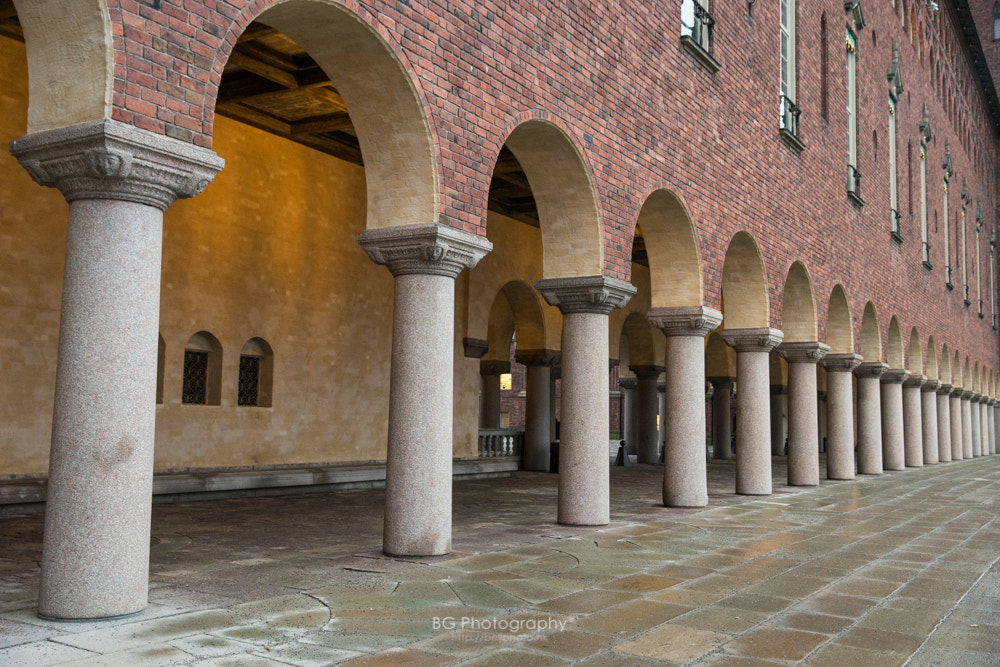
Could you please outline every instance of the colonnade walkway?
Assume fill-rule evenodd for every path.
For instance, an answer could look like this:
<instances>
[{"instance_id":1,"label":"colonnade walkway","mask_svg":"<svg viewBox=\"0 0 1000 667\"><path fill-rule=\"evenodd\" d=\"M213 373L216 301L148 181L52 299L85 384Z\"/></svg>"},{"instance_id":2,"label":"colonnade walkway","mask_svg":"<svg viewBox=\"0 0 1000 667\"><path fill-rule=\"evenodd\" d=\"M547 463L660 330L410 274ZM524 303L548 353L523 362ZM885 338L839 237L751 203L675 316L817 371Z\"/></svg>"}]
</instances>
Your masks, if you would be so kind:
<instances>
[{"instance_id":1,"label":"colonnade walkway","mask_svg":"<svg viewBox=\"0 0 1000 667\"><path fill-rule=\"evenodd\" d=\"M454 485L455 553L433 558L385 558L380 552L384 492L372 490L153 506L150 606L138 616L118 621L71 623L46 622L36 617L42 516L0 518L0 665L330 665L558 665L575 662L591 665L691 664L706 665L997 665L1000 660L1000 458L987 456L801 489L786 486L785 458L773 459L773 496L732 495L733 461L709 462L710 506L697 509L668 509L661 506L662 467L645 465L611 470L611 524L599 529L556 525L556 475L520 472L511 478L461 482Z\"/></svg>"}]
</instances>

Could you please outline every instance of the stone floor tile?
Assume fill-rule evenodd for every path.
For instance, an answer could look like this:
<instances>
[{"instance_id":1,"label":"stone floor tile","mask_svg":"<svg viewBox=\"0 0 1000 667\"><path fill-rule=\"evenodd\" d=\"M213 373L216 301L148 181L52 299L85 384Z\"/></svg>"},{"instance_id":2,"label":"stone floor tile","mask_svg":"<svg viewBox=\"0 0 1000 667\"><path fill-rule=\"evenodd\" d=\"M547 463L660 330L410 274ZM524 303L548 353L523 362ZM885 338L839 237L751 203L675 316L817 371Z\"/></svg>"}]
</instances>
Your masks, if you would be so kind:
<instances>
[{"instance_id":1,"label":"stone floor tile","mask_svg":"<svg viewBox=\"0 0 1000 667\"><path fill-rule=\"evenodd\" d=\"M834 643L872 651L878 651L906 659L916 651L924 640L924 638L913 635L866 627L852 627L837 637Z\"/></svg>"},{"instance_id":2,"label":"stone floor tile","mask_svg":"<svg viewBox=\"0 0 1000 667\"><path fill-rule=\"evenodd\" d=\"M780 611L788 607L793 604L792 600L783 598L760 595L752 593L739 593L723 599L718 602L720 606L766 613L772 613Z\"/></svg>"},{"instance_id":3,"label":"stone floor tile","mask_svg":"<svg viewBox=\"0 0 1000 667\"><path fill-rule=\"evenodd\" d=\"M850 576L830 585L829 591L838 594L861 597L878 598L883 598L887 597L897 590L900 586L898 582L885 581L854 576Z\"/></svg>"},{"instance_id":4,"label":"stone floor tile","mask_svg":"<svg viewBox=\"0 0 1000 667\"><path fill-rule=\"evenodd\" d=\"M724 594L695 591L683 588L674 587L646 596L646 598L654 601L684 605L695 607L711 604L720 600L726 597Z\"/></svg>"},{"instance_id":5,"label":"stone floor tile","mask_svg":"<svg viewBox=\"0 0 1000 667\"><path fill-rule=\"evenodd\" d=\"M430 601L439 604L461 604L461 601L448 582L404 582L399 584L393 592L392 596L413 598Z\"/></svg>"},{"instance_id":6,"label":"stone floor tile","mask_svg":"<svg viewBox=\"0 0 1000 667\"><path fill-rule=\"evenodd\" d=\"M712 574L684 583L678 587L689 590L712 593L717 593L727 595L744 588L749 582L745 579L735 577L731 577L723 574Z\"/></svg>"},{"instance_id":7,"label":"stone floor tile","mask_svg":"<svg viewBox=\"0 0 1000 667\"><path fill-rule=\"evenodd\" d=\"M191 667L287 667L288 663L276 661L265 657L247 654L242 655L228 656L201 659L191 664Z\"/></svg>"},{"instance_id":8,"label":"stone floor tile","mask_svg":"<svg viewBox=\"0 0 1000 667\"><path fill-rule=\"evenodd\" d=\"M788 628L829 635L835 635L854 622L853 619L824 614L804 612L791 612L777 616L773 620L773 624L778 627Z\"/></svg>"},{"instance_id":9,"label":"stone floor tile","mask_svg":"<svg viewBox=\"0 0 1000 667\"><path fill-rule=\"evenodd\" d=\"M607 650L596 654L574 664L580 667L662 667L680 664L629 653L624 653L617 650Z\"/></svg>"},{"instance_id":10,"label":"stone floor tile","mask_svg":"<svg viewBox=\"0 0 1000 667\"><path fill-rule=\"evenodd\" d=\"M916 636L923 638L929 635L941 620L943 613L940 609L922 609L900 610L882 607L871 611L862 619L858 623L858 627L875 629Z\"/></svg>"},{"instance_id":11,"label":"stone floor tile","mask_svg":"<svg viewBox=\"0 0 1000 667\"><path fill-rule=\"evenodd\" d=\"M368 654L412 644L420 641L420 637L407 635L385 635L369 633L362 630L349 632L321 630L303 635L299 638L300 642L317 644L345 651Z\"/></svg>"},{"instance_id":12,"label":"stone floor tile","mask_svg":"<svg viewBox=\"0 0 1000 667\"><path fill-rule=\"evenodd\" d=\"M194 660L193 656L168 644L153 644L120 652L116 652L79 659L73 659L72 664L76 667L117 667L121 666L136 667L167 667L175 665L188 665Z\"/></svg>"},{"instance_id":13,"label":"stone floor tile","mask_svg":"<svg viewBox=\"0 0 1000 667\"><path fill-rule=\"evenodd\" d=\"M496 610L512 610L525 606L526 601L489 584L482 582L451 582L451 588L464 605Z\"/></svg>"},{"instance_id":14,"label":"stone floor tile","mask_svg":"<svg viewBox=\"0 0 1000 667\"><path fill-rule=\"evenodd\" d=\"M906 663L907 658L900 655L833 643L822 647L811 655L803 662L810 667L900 667Z\"/></svg>"},{"instance_id":15,"label":"stone floor tile","mask_svg":"<svg viewBox=\"0 0 1000 667\"><path fill-rule=\"evenodd\" d=\"M768 619L770 615L765 613L716 605L712 605L690 611L675 621L689 627L723 633L738 634L746 631L752 627Z\"/></svg>"},{"instance_id":16,"label":"stone floor tile","mask_svg":"<svg viewBox=\"0 0 1000 667\"><path fill-rule=\"evenodd\" d=\"M193 656L201 658L214 657L248 652L255 649L255 645L206 634L183 637L179 639L171 640L168 644Z\"/></svg>"},{"instance_id":17,"label":"stone floor tile","mask_svg":"<svg viewBox=\"0 0 1000 667\"><path fill-rule=\"evenodd\" d=\"M616 591L594 590L586 590L551 600L535 607L540 610L559 613L584 614L593 613L636 598L635 594Z\"/></svg>"},{"instance_id":18,"label":"stone floor tile","mask_svg":"<svg viewBox=\"0 0 1000 667\"><path fill-rule=\"evenodd\" d=\"M668 623L642 634L634 640L620 644L614 650L634 655L685 664L697 660L731 639L733 635L697 629L671 623Z\"/></svg>"},{"instance_id":19,"label":"stone floor tile","mask_svg":"<svg viewBox=\"0 0 1000 667\"><path fill-rule=\"evenodd\" d=\"M708 656L704 661L699 663L699 667L774 667L778 665L787 665L787 661L775 661L758 658L722 654Z\"/></svg>"},{"instance_id":20,"label":"stone floor tile","mask_svg":"<svg viewBox=\"0 0 1000 667\"><path fill-rule=\"evenodd\" d=\"M317 644L298 642L268 647L265 651L257 650L256 655L299 667L326 667L337 662L343 662L363 655L358 652L343 650Z\"/></svg>"},{"instance_id":21,"label":"stone floor tile","mask_svg":"<svg viewBox=\"0 0 1000 667\"><path fill-rule=\"evenodd\" d=\"M61 643L96 652L122 651L153 643L159 643L186 636L205 633L231 626L236 622L236 617L232 612L224 610L210 610L177 615L170 617L125 624L59 637Z\"/></svg>"},{"instance_id":22,"label":"stone floor tile","mask_svg":"<svg viewBox=\"0 0 1000 667\"><path fill-rule=\"evenodd\" d=\"M827 586L830 582L825 579L806 577L789 574L782 574L767 581L750 587L746 589L749 593L753 593L768 596L798 599L806 597Z\"/></svg>"},{"instance_id":23,"label":"stone floor tile","mask_svg":"<svg viewBox=\"0 0 1000 667\"><path fill-rule=\"evenodd\" d=\"M648 574L636 574L607 582L600 587L610 590L616 590L639 593L643 593L656 592L668 588L685 581L684 579Z\"/></svg>"},{"instance_id":24,"label":"stone floor tile","mask_svg":"<svg viewBox=\"0 0 1000 667\"><path fill-rule=\"evenodd\" d=\"M95 652L77 648L59 643L48 641L40 641L26 644L22 644L6 648L0 649L0 663L6 667L44 667L51 665L67 663L74 660L80 660L95 656Z\"/></svg>"},{"instance_id":25,"label":"stone floor tile","mask_svg":"<svg viewBox=\"0 0 1000 667\"><path fill-rule=\"evenodd\" d=\"M957 619L949 618L937 628L927 641L928 646L937 648L960 649L981 652L1000 653L1000 626L981 623L970 623L964 619Z\"/></svg>"},{"instance_id":26,"label":"stone floor tile","mask_svg":"<svg viewBox=\"0 0 1000 667\"><path fill-rule=\"evenodd\" d=\"M608 636L571 630L551 633L528 642L525 646L531 649L569 659L582 659L609 648L613 642Z\"/></svg>"},{"instance_id":27,"label":"stone floor tile","mask_svg":"<svg viewBox=\"0 0 1000 667\"><path fill-rule=\"evenodd\" d=\"M723 647L726 652L731 654L768 659L787 660L801 660L822 643L829 640L828 636L810 632L772 628L758 628L741 635Z\"/></svg>"},{"instance_id":28,"label":"stone floor tile","mask_svg":"<svg viewBox=\"0 0 1000 667\"><path fill-rule=\"evenodd\" d=\"M712 574L715 570L708 568L677 564L671 564L651 571L651 574L686 580L696 579L705 575Z\"/></svg>"},{"instance_id":29,"label":"stone floor tile","mask_svg":"<svg viewBox=\"0 0 1000 667\"><path fill-rule=\"evenodd\" d=\"M953 649L925 646L918 654L914 655L908 664L909 667L940 667L947 666L976 667L997 667L997 658L996 653L983 653L968 649Z\"/></svg>"},{"instance_id":30,"label":"stone floor tile","mask_svg":"<svg viewBox=\"0 0 1000 667\"><path fill-rule=\"evenodd\" d=\"M647 600L634 600L604 611L589 615L575 624L575 629L606 635L622 634L633 635L649 628L654 627L691 610L692 607L663 603Z\"/></svg>"},{"instance_id":31,"label":"stone floor tile","mask_svg":"<svg viewBox=\"0 0 1000 667\"><path fill-rule=\"evenodd\" d=\"M396 667L403 665L410 667L436 667L454 663L458 660L452 656L404 648L391 649L372 655L359 657L342 663L345 667Z\"/></svg>"}]
</instances>

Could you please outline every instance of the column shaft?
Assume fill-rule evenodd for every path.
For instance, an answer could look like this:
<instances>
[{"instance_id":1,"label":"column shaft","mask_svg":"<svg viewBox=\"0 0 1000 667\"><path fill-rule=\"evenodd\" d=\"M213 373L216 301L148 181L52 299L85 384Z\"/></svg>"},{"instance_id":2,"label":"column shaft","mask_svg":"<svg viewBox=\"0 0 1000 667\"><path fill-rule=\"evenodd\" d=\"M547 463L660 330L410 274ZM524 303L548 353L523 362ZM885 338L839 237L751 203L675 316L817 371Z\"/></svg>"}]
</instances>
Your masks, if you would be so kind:
<instances>
[{"instance_id":1,"label":"column shaft","mask_svg":"<svg viewBox=\"0 0 1000 667\"><path fill-rule=\"evenodd\" d=\"M900 369L890 369L881 378L882 453L884 470L903 470L905 466L903 420L902 382L909 375L908 371Z\"/></svg>"},{"instance_id":2,"label":"column shaft","mask_svg":"<svg viewBox=\"0 0 1000 667\"><path fill-rule=\"evenodd\" d=\"M657 380L662 368L655 366L650 367L632 367L637 377L636 400L637 444L638 463L655 464L659 462L659 446L656 420L659 410L659 405L657 387Z\"/></svg>"},{"instance_id":3,"label":"column shaft","mask_svg":"<svg viewBox=\"0 0 1000 667\"><path fill-rule=\"evenodd\" d=\"M973 457L978 457L982 456L982 426L980 405L977 394L973 396L970 401L971 438L972 444L972 453Z\"/></svg>"},{"instance_id":4,"label":"column shaft","mask_svg":"<svg viewBox=\"0 0 1000 667\"><path fill-rule=\"evenodd\" d=\"M902 405L904 452L904 463L906 467L922 467L924 463L923 423L921 397L921 387L926 378L921 375L909 377L903 384L902 391Z\"/></svg>"},{"instance_id":5,"label":"column shaft","mask_svg":"<svg viewBox=\"0 0 1000 667\"><path fill-rule=\"evenodd\" d=\"M827 370L827 414L828 418L827 439L827 479L853 479L856 475L852 371L857 367L861 360L861 356L851 353L830 354L822 361Z\"/></svg>"},{"instance_id":6,"label":"column shaft","mask_svg":"<svg viewBox=\"0 0 1000 667\"><path fill-rule=\"evenodd\" d=\"M881 384L879 378L888 368L885 364L878 362L863 362L855 372L857 379L857 441L858 473L877 475L883 473L881 407Z\"/></svg>"},{"instance_id":7,"label":"column shaft","mask_svg":"<svg viewBox=\"0 0 1000 667\"><path fill-rule=\"evenodd\" d=\"M973 458L974 454L973 441L972 416L971 403L971 392L967 391L962 393L961 404L962 426L962 438L963 458L968 459Z\"/></svg>"},{"instance_id":8,"label":"column shaft","mask_svg":"<svg viewBox=\"0 0 1000 667\"><path fill-rule=\"evenodd\" d=\"M937 390L940 386L940 382L936 380L927 380L920 389L922 425L923 451L923 461L925 465L939 463L940 446L938 440Z\"/></svg>"},{"instance_id":9,"label":"column shaft","mask_svg":"<svg viewBox=\"0 0 1000 667\"><path fill-rule=\"evenodd\" d=\"M713 459L726 460L733 458L732 454L731 411L731 401L733 385L733 378L710 378L713 386L712 409L712 431Z\"/></svg>"},{"instance_id":10,"label":"column shaft","mask_svg":"<svg viewBox=\"0 0 1000 667\"><path fill-rule=\"evenodd\" d=\"M784 425L785 406L787 397L787 390L783 385L770 386L769 408L770 412L770 447L772 456L786 456L786 439Z\"/></svg>"},{"instance_id":11,"label":"column shaft","mask_svg":"<svg viewBox=\"0 0 1000 667\"><path fill-rule=\"evenodd\" d=\"M622 424L622 437L626 442L628 454L638 455L638 413L636 403L637 378L633 377L622 377L618 382L623 399L621 420Z\"/></svg>"},{"instance_id":12,"label":"column shaft","mask_svg":"<svg viewBox=\"0 0 1000 667\"><path fill-rule=\"evenodd\" d=\"M962 390L959 388L954 390L949 398L950 410L950 423L952 454L951 458L954 461L963 460L965 449L963 439L964 424L962 402L960 397Z\"/></svg>"},{"instance_id":13,"label":"column shaft","mask_svg":"<svg viewBox=\"0 0 1000 667\"><path fill-rule=\"evenodd\" d=\"M546 365L528 365L526 376L526 401L524 455L524 466L526 470L545 472L549 471L550 457L551 414L550 399L550 367Z\"/></svg>"},{"instance_id":14,"label":"column shaft","mask_svg":"<svg viewBox=\"0 0 1000 667\"><path fill-rule=\"evenodd\" d=\"M497 429L501 427L501 395L500 372L482 367L487 364L493 365L506 364L509 373L509 362L495 362L484 360L481 364L480 421L480 427L486 429Z\"/></svg>"},{"instance_id":15,"label":"column shaft","mask_svg":"<svg viewBox=\"0 0 1000 667\"><path fill-rule=\"evenodd\" d=\"M787 342L780 345L777 351L788 361L788 484L798 486L819 485L819 440L817 386L817 362L824 357L829 350L829 346L816 342Z\"/></svg>"},{"instance_id":16,"label":"column shaft","mask_svg":"<svg viewBox=\"0 0 1000 667\"><path fill-rule=\"evenodd\" d=\"M952 458L951 427L951 415L949 394L951 390L951 385L943 383L937 391L937 431L940 462L950 462Z\"/></svg>"}]
</instances>

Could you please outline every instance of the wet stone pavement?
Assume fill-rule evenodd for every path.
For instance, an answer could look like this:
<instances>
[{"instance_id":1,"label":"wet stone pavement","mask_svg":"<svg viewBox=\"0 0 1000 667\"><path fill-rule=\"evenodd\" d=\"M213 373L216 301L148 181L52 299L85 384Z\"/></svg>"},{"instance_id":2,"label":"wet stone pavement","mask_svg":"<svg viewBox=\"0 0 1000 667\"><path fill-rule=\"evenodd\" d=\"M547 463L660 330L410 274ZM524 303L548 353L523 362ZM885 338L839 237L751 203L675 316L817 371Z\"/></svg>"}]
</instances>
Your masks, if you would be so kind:
<instances>
[{"instance_id":1,"label":"wet stone pavement","mask_svg":"<svg viewBox=\"0 0 1000 667\"><path fill-rule=\"evenodd\" d=\"M662 467L611 468L612 524L601 529L555 525L556 476L521 472L510 478L455 483L454 554L428 559L386 558L379 552L383 493L372 490L153 506L150 607L138 616L116 622L60 623L42 621L35 616L42 516L0 518L0 665L301 665L663 665L933 665L1000 665L1000 464L993 456L800 489L784 486L784 459L774 458L775 495L754 497L735 496L733 462L710 462L710 507L696 510L665 509L659 504Z\"/></svg>"}]
</instances>

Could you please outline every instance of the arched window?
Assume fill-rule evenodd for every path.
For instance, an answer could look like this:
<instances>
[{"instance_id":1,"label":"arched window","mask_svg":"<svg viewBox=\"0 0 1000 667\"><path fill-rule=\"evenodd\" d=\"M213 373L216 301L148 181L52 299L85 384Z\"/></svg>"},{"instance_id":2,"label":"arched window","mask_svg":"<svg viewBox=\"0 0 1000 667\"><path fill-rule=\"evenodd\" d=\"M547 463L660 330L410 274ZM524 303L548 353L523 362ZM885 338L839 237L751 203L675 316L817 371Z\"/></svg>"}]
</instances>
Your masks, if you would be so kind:
<instances>
[{"instance_id":1,"label":"arched window","mask_svg":"<svg viewBox=\"0 0 1000 667\"><path fill-rule=\"evenodd\" d=\"M219 405L221 401L221 381L222 349L218 340L211 334L204 330L193 335L185 345L182 394L182 403L191 404Z\"/></svg>"},{"instance_id":2,"label":"arched window","mask_svg":"<svg viewBox=\"0 0 1000 667\"><path fill-rule=\"evenodd\" d=\"M273 353L269 344L261 338L252 338L246 342L241 351L240 356L237 406L272 407Z\"/></svg>"},{"instance_id":3,"label":"arched window","mask_svg":"<svg viewBox=\"0 0 1000 667\"><path fill-rule=\"evenodd\" d=\"M1000 40L1000 2L995 2L993 8L993 40Z\"/></svg>"}]
</instances>

